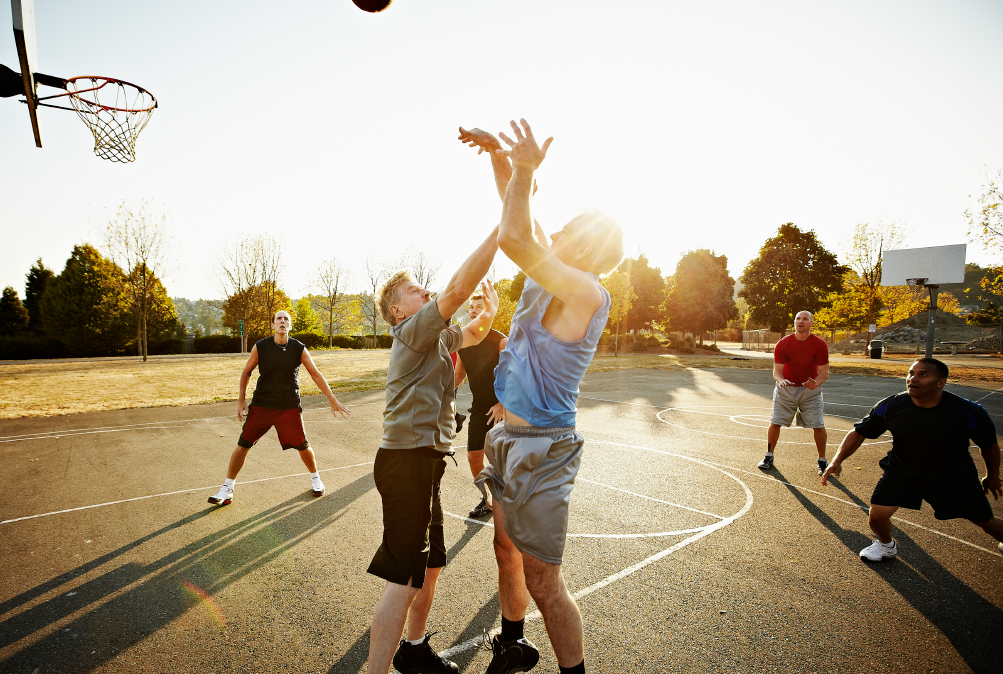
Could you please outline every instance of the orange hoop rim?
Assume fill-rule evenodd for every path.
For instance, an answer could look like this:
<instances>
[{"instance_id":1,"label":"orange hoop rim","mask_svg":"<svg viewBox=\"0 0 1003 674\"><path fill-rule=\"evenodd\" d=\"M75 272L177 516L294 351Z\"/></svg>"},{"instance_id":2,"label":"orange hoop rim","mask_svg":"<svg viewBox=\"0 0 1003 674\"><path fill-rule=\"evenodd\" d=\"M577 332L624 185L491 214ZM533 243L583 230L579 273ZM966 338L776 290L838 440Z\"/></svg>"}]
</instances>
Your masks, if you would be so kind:
<instances>
[{"instance_id":1,"label":"orange hoop rim","mask_svg":"<svg viewBox=\"0 0 1003 674\"><path fill-rule=\"evenodd\" d=\"M79 100L88 105L100 108L104 110L128 113L136 113L149 112L158 107L158 102L155 96L143 87L124 80L102 76L76 76L65 80L66 84L74 83L78 80L91 80L95 82L100 81L96 86L46 97L38 97L38 102L68 96ZM141 108L122 108L101 104L82 97L81 95L93 91L97 91L110 84L116 84L125 85L133 88L153 99L153 106ZM48 107L60 107L58 106L48 105Z\"/></svg>"}]
</instances>

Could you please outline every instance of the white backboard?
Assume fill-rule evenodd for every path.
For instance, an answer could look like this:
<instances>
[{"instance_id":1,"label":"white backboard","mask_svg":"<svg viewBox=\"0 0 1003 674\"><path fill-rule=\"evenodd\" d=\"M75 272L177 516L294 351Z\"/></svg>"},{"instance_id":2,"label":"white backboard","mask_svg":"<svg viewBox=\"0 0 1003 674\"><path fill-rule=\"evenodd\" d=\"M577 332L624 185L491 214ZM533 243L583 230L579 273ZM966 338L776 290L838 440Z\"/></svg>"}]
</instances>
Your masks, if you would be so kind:
<instances>
[{"instance_id":1,"label":"white backboard","mask_svg":"<svg viewBox=\"0 0 1003 674\"><path fill-rule=\"evenodd\" d=\"M33 0L11 0L13 28L19 59L20 70L24 84L26 99L35 140L37 146L42 148L37 118L35 73L37 69L37 52L35 40L35 25L33 5Z\"/></svg>"},{"instance_id":2,"label":"white backboard","mask_svg":"<svg viewBox=\"0 0 1003 674\"><path fill-rule=\"evenodd\" d=\"M882 267L881 286L895 286L908 285L908 279L926 278L925 285L934 285L964 282L966 252L967 244L882 251Z\"/></svg>"}]
</instances>

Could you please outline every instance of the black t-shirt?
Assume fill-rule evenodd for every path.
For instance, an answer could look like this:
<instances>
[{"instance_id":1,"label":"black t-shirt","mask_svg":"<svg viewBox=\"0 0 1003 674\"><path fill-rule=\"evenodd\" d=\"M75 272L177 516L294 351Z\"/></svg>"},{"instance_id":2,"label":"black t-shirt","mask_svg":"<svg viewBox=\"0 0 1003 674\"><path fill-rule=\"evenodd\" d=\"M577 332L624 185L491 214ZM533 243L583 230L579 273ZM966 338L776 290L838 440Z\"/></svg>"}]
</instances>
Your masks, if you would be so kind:
<instances>
[{"instance_id":1,"label":"black t-shirt","mask_svg":"<svg viewBox=\"0 0 1003 674\"><path fill-rule=\"evenodd\" d=\"M973 478L978 480L978 471L969 449L969 438L984 451L997 442L995 426L985 409L980 405L945 391L939 404L932 408L922 408L914 404L908 393L895 394L879 402L866 417L854 426L855 431L866 438L875 439L887 430L893 435L892 448L879 465L887 471L901 474L924 485L943 485L969 482Z\"/></svg>"},{"instance_id":2,"label":"black t-shirt","mask_svg":"<svg viewBox=\"0 0 1003 674\"><path fill-rule=\"evenodd\" d=\"M299 368L305 345L297 340L290 337L284 347L275 343L273 337L267 337L256 342L259 376L253 396L250 404L264 408L280 410L300 408Z\"/></svg>"},{"instance_id":3,"label":"black t-shirt","mask_svg":"<svg viewBox=\"0 0 1003 674\"><path fill-rule=\"evenodd\" d=\"M498 402L494 388L494 371L499 361L499 342L506 336L497 330L491 329L488 334L479 344L458 350L458 355L462 362L467 375L473 399L470 411L485 414Z\"/></svg>"}]
</instances>

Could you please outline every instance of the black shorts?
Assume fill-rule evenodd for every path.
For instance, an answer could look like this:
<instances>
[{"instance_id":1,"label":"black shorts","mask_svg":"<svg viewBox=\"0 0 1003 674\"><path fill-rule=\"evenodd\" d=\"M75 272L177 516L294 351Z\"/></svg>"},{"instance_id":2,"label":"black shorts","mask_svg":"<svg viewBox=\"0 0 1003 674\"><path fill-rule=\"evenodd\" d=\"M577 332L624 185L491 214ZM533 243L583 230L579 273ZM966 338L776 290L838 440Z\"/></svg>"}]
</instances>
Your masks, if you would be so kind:
<instances>
[{"instance_id":1,"label":"black shorts","mask_svg":"<svg viewBox=\"0 0 1003 674\"><path fill-rule=\"evenodd\" d=\"M468 436L467 451L484 451L485 437L489 429L493 427L494 423L489 423L489 417L487 412L482 412L471 409L469 412L468 427Z\"/></svg>"},{"instance_id":2,"label":"black shorts","mask_svg":"<svg viewBox=\"0 0 1003 674\"><path fill-rule=\"evenodd\" d=\"M402 449L394 450L379 448L374 465L374 479L382 500L384 530L382 544L375 554L367 572L398 585L407 585L410 579L413 588L422 588L426 568L442 568L446 563L443 524L443 514L440 501L440 484L446 465L444 454L431 448Z\"/></svg>"},{"instance_id":3,"label":"black shorts","mask_svg":"<svg viewBox=\"0 0 1003 674\"><path fill-rule=\"evenodd\" d=\"M936 520L943 520L961 518L976 522L984 522L994 517L990 503L977 480L959 485L939 486L926 486L918 484L897 472L890 472L886 470L876 485L871 498L871 505L894 506L918 510L924 500L933 507Z\"/></svg>"}]
</instances>

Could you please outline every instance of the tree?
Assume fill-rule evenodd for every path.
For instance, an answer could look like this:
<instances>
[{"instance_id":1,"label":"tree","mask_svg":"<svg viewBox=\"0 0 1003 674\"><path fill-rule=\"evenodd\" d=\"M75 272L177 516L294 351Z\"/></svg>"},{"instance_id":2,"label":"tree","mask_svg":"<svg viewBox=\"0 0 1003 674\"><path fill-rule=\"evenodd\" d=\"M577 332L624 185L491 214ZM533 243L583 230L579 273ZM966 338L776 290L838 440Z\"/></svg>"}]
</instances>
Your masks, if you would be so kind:
<instances>
[{"instance_id":1,"label":"tree","mask_svg":"<svg viewBox=\"0 0 1003 674\"><path fill-rule=\"evenodd\" d=\"M855 272L849 271L844 277L844 284L841 291L830 293L825 299L825 305L814 313L814 326L820 329L836 330L864 326L869 319L869 312L876 306L880 306L880 302L876 305L874 296L871 291Z\"/></svg>"},{"instance_id":2,"label":"tree","mask_svg":"<svg viewBox=\"0 0 1003 674\"><path fill-rule=\"evenodd\" d=\"M346 294L351 272L332 258L322 262L316 272L311 285L318 292L310 298L319 309L320 319L327 327L327 334L329 338L329 348L333 346L333 335L344 330L348 325L357 323L358 303L350 300Z\"/></svg>"},{"instance_id":3,"label":"tree","mask_svg":"<svg viewBox=\"0 0 1003 674\"><path fill-rule=\"evenodd\" d=\"M281 261L281 245L271 236L262 234L243 240L226 244L217 262L215 273L216 281L225 298L225 326L238 329L237 321L243 320L245 324L245 333L242 339L242 352L247 352L247 338L250 333L248 327L252 322L260 326L262 316L267 316L264 330L254 333L257 337L270 333L270 319L275 312L289 307L289 299L283 292L280 297L279 278L283 267Z\"/></svg>"},{"instance_id":4,"label":"tree","mask_svg":"<svg viewBox=\"0 0 1003 674\"><path fill-rule=\"evenodd\" d=\"M405 251L402 257L400 266L409 270L415 282L420 286L431 291L434 282L443 263L421 248L416 249L411 245Z\"/></svg>"},{"instance_id":5,"label":"tree","mask_svg":"<svg viewBox=\"0 0 1003 674\"><path fill-rule=\"evenodd\" d=\"M710 250L700 249L684 254L678 263L671 288L668 292L664 303L666 316L671 329L699 335L701 345L704 332L726 328L729 321L738 317L738 309L734 300L734 279L728 275L726 256L717 256Z\"/></svg>"},{"instance_id":6,"label":"tree","mask_svg":"<svg viewBox=\"0 0 1003 674\"><path fill-rule=\"evenodd\" d=\"M971 325L995 325L1003 321L1003 314L994 302L989 301L980 311L970 313L965 316L966 322Z\"/></svg>"},{"instance_id":7,"label":"tree","mask_svg":"<svg viewBox=\"0 0 1003 674\"><path fill-rule=\"evenodd\" d=\"M855 227L846 257L849 267L856 273L859 283L855 291L863 300L866 306L865 326L874 324L882 302L880 294L883 251L901 247L906 241L906 230L903 224L894 222L887 223L858 223ZM868 330L868 342L871 336Z\"/></svg>"},{"instance_id":8,"label":"tree","mask_svg":"<svg viewBox=\"0 0 1003 674\"><path fill-rule=\"evenodd\" d=\"M980 240L985 248L990 249L1003 247L1003 169L999 169L994 181L986 173L986 181L978 198L978 207L971 205L963 212L969 224L968 237ZM982 287L995 294L1003 294L1003 267L991 268L991 274L982 280Z\"/></svg>"},{"instance_id":9,"label":"tree","mask_svg":"<svg viewBox=\"0 0 1003 674\"><path fill-rule=\"evenodd\" d=\"M756 258L749 263L740 279L744 287L738 294L750 305L750 318L757 323L766 325L774 332L786 332L798 311L805 310L815 313L825 305L825 298L842 287L841 280L848 267L839 265L835 255L823 247L813 231L803 232L791 222L780 227L776 236L767 240Z\"/></svg>"},{"instance_id":10,"label":"tree","mask_svg":"<svg viewBox=\"0 0 1003 674\"><path fill-rule=\"evenodd\" d=\"M85 356L118 354L125 347L129 330L127 321L129 301L122 293L122 269L102 255L89 243L75 246L62 272L49 283L40 305L45 333L57 337L64 343L71 354Z\"/></svg>"},{"instance_id":11,"label":"tree","mask_svg":"<svg viewBox=\"0 0 1003 674\"><path fill-rule=\"evenodd\" d=\"M601 280L601 284L605 287L611 298L609 317L610 325L615 326L614 341L614 355L618 357L618 337L622 323L631 308L633 300L637 298L631 285L629 276L625 273L617 271L610 274Z\"/></svg>"},{"instance_id":12,"label":"tree","mask_svg":"<svg viewBox=\"0 0 1003 674\"><path fill-rule=\"evenodd\" d=\"M365 290L361 298L361 308L362 314L371 331L370 334L375 335L379 334L378 329L383 323L378 304L377 293L384 280L388 276L385 261L368 255L365 260L365 269L366 279ZM372 345L375 349L375 338Z\"/></svg>"},{"instance_id":13,"label":"tree","mask_svg":"<svg viewBox=\"0 0 1003 674\"><path fill-rule=\"evenodd\" d=\"M150 202L144 201L137 206L131 206L123 201L114 217L110 221L105 232L105 248L108 258L128 272L121 277L123 291L130 303L130 312L136 321L137 353L146 363L148 356L148 321L156 288L160 282L156 277L165 273L169 254L169 239L166 229L166 214L155 213Z\"/></svg>"},{"instance_id":14,"label":"tree","mask_svg":"<svg viewBox=\"0 0 1003 674\"><path fill-rule=\"evenodd\" d=\"M12 335L23 334L29 330L29 314L22 304L16 290L8 285L2 292L0 299L0 335Z\"/></svg>"},{"instance_id":15,"label":"tree","mask_svg":"<svg viewBox=\"0 0 1003 674\"><path fill-rule=\"evenodd\" d=\"M307 332L320 333L322 329L320 318L316 311L312 308L310 298L306 297L297 300L293 307L293 319L291 332L296 333Z\"/></svg>"},{"instance_id":16,"label":"tree","mask_svg":"<svg viewBox=\"0 0 1003 674\"><path fill-rule=\"evenodd\" d=\"M41 300L49 283L55 278L54 272L44 266L40 257L26 276L24 308L29 312L29 330L36 335L42 335L44 331L40 307Z\"/></svg>"},{"instance_id":17,"label":"tree","mask_svg":"<svg viewBox=\"0 0 1003 674\"><path fill-rule=\"evenodd\" d=\"M637 301L632 303L632 307L625 319L625 330L635 330L651 328L653 322L658 320L661 306L665 299L665 283L659 268L653 268L649 265L649 261L643 253L639 253L637 259L625 258L619 266L617 270L627 274L631 284L637 296Z\"/></svg>"}]
</instances>

